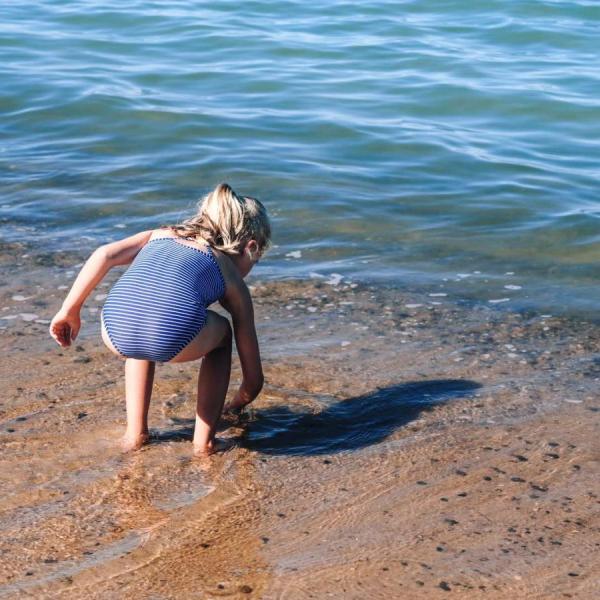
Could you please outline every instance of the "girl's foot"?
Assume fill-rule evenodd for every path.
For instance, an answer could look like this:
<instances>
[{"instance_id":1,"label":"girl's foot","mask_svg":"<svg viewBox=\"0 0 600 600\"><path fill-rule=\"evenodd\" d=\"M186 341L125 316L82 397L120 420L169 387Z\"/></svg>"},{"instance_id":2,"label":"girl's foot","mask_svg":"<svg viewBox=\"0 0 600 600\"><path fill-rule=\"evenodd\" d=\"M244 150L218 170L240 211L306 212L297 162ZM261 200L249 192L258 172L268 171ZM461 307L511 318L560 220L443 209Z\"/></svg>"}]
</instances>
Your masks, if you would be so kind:
<instances>
[{"instance_id":1,"label":"girl's foot","mask_svg":"<svg viewBox=\"0 0 600 600\"><path fill-rule=\"evenodd\" d=\"M238 416L242 414L244 410L244 408L249 404L247 403L236 402L234 398L231 402L225 403L222 413L225 415L231 415Z\"/></svg>"},{"instance_id":2,"label":"girl's foot","mask_svg":"<svg viewBox=\"0 0 600 600\"><path fill-rule=\"evenodd\" d=\"M218 438L214 438L214 439L210 441L204 446L194 444L194 450L193 455L200 458L209 456L215 453L225 451L233 446L233 440L223 440Z\"/></svg>"},{"instance_id":3,"label":"girl's foot","mask_svg":"<svg viewBox=\"0 0 600 600\"><path fill-rule=\"evenodd\" d=\"M126 434L122 437L120 442L121 450L124 453L138 450L149 441L149 436L150 438L148 431L143 433L132 436Z\"/></svg>"}]
</instances>

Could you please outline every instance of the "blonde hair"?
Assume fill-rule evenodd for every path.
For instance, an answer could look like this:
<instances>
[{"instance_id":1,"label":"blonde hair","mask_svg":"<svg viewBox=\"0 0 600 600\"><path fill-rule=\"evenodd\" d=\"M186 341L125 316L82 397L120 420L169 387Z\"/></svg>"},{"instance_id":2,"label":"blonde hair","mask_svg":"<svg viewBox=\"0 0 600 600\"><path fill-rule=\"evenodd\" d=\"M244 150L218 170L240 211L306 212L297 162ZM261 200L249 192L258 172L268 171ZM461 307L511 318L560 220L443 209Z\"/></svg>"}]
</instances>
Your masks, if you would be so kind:
<instances>
[{"instance_id":1,"label":"blonde hair","mask_svg":"<svg viewBox=\"0 0 600 600\"><path fill-rule=\"evenodd\" d=\"M201 238L211 246L228 254L239 254L249 240L254 239L257 243L261 252L265 250L270 245L271 229L269 220L265 207L258 199L239 195L226 183L219 183L214 190L203 197L198 204L197 214L179 224L166 226L179 236Z\"/></svg>"}]
</instances>

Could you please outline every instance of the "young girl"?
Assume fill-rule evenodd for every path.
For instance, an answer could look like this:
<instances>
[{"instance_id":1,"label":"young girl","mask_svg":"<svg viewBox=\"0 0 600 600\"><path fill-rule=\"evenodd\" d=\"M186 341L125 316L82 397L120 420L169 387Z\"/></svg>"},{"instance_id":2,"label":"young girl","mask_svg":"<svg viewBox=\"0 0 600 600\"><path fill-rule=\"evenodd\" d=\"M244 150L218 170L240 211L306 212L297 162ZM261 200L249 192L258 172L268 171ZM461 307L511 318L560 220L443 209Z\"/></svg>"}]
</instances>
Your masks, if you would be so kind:
<instances>
[{"instance_id":1,"label":"young girl","mask_svg":"<svg viewBox=\"0 0 600 600\"><path fill-rule=\"evenodd\" d=\"M231 315L236 344L242 368L243 380L234 398L224 410L239 411L257 397L263 385L263 376L250 293L243 280L269 245L271 233L269 221L265 208L256 198L238 196L229 185L222 183L202 199L196 215L178 224L141 232L125 239L104 245L95 250L79 273L60 310L54 317L49 327L50 334L61 347L69 347L80 329L80 311L85 299L114 265L131 265L109 292L101 313L102 339L111 351L125 360L127 428L122 441L123 450L136 450L149 439L147 418L156 362L173 363L203 359L198 377L196 419L193 441L195 455L205 455L216 451L215 429L222 411L230 377L232 333L229 321L207 307L217 300Z\"/></svg>"}]
</instances>

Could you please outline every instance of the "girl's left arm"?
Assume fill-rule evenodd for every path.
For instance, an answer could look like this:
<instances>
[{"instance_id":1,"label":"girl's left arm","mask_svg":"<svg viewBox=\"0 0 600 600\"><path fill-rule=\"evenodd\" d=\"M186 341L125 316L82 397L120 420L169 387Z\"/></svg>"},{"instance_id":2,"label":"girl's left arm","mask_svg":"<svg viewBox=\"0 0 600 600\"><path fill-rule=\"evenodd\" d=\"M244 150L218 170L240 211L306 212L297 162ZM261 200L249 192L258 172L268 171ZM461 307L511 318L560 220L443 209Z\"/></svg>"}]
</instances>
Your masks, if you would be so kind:
<instances>
[{"instance_id":1,"label":"girl's left arm","mask_svg":"<svg viewBox=\"0 0 600 600\"><path fill-rule=\"evenodd\" d=\"M82 268L72 286L59 311L52 320L49 329L50 334L61 347L68 347L76 337L80 328L80 310L89 295L113 266L129 264L151 237L153 230L147 230L118 241L100 246L91 255Z\"/></svg>"}]
</instances>

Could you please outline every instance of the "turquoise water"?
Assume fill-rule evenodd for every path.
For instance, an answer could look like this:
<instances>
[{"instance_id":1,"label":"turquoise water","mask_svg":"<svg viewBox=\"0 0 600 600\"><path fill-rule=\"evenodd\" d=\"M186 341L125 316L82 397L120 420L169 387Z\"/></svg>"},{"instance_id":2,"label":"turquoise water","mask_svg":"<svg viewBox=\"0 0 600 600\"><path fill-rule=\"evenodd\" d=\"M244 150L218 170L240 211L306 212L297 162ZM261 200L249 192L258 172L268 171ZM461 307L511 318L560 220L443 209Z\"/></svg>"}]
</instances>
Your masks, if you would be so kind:
<instances>
[{"instance_id":1,"label":"turquoise water","mask_svg":"<svg viewBox=\"0 0 600 600\"><path fill-rule=\"evenodd\" d=\"M0 11L0 178L0 237L7 241L26 238L52 250L88 247L187 216L200 195L224 180L240 192L262 198L273 216L276 246L257 270L264 277L295 277L340 274L353 279L433 287L439 291L550 311L591 313L600 299L600 205L598 196L600 167L600 5L594 1L406 1L322 2L317 6L291 1L211 2L85 1L3 2Z\"/></svg>"}]
</instances>

